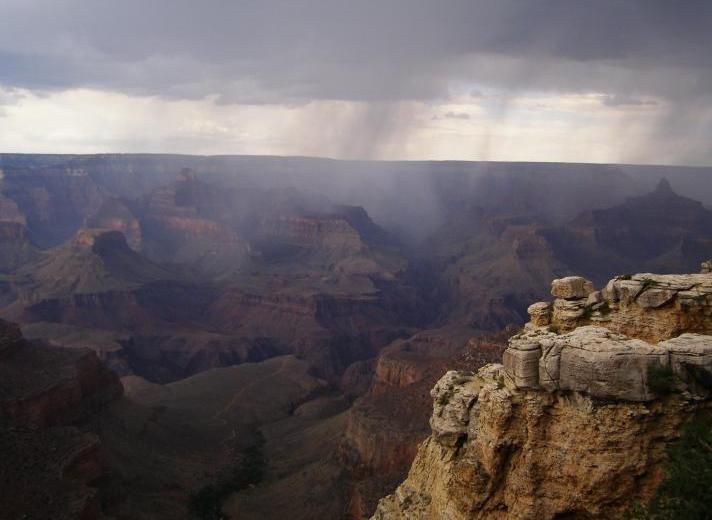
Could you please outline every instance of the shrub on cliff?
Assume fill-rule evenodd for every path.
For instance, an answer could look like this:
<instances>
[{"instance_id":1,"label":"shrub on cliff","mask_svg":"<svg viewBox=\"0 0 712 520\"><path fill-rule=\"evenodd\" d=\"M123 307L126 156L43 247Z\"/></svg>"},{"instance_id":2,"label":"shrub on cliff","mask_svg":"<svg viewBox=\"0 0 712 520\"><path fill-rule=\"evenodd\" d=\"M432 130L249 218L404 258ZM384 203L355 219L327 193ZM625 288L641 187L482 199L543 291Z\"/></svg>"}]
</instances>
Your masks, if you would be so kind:
<instances>
[{"instance_id":1,"label":"shrub on cliff","mask_svg":"<svg viewBox=\"0 0 712 520\"><path fill-rule=\"evenodd\" d=\"M676 382L674 374L671 368L668 366L648 365L647 370L647 382L648 386L656 395L661 397L669 394L673 391Z\"/></svg>"},{"instance_id":2,"label":"shrub on cliff","mask_svg":"<svg viewBox=\"0 0 712 520\"><path fill-rule=\"evenodd\" d=\"M627 518L633 520L699 520L711 518L712 512L712 412L705 412L686 425L679 440L669 447L669 458L664 478L647 507L638 505L629 512Z\"/></svg>"}]
</instances>

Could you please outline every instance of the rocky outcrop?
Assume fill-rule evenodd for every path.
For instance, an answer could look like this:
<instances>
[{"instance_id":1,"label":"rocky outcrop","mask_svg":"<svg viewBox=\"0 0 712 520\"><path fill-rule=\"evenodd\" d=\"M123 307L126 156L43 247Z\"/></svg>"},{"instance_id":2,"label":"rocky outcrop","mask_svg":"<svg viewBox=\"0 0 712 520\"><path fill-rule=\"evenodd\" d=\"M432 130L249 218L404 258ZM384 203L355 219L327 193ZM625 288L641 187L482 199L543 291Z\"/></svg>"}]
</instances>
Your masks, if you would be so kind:
<instances>
[{"instance_id":1,"label":"rocky outcrop","mask_svg":"<svg viewBox=\"0 0 712 520\"><path fill-rule=\"evenodd\" d=\"M560 298L568 300L586 298L593 290L593 283L581 277L575 276L570 276L561 279L557 279L552 282L551 294L557 298Z\"/></svg>"},{"instance_id":2,"label":"rocky outcrop","mask_svg":"<svg viewBox=\"0 0 712 520\"><path fill-rule=\"evenodd\" d=\"M531 305L527 308L527 312L530 317L531 323L535 326L545 326L551 324L552 305L547 302L539 302Z\"/></svg>"},{"instance_id":3,"label":"rocky outcrop","mask_svg":"<svg viewBox=\"0 0 712 520\"><path fill-rule=\"evenodd\" d=\"M501 364L488 365L476 373L450 370L432 389L431 436L421 445L407 478L395 492L380 501L374 519L505 519L618 518L636 501L646 502L662 477L666 445L678 436L682 424L702 409L712 408L712 329L705 317L709 275L637 275L616 279L599 296L583 278L556 280L552 293L559 296L554 305L532 306L532 320L522 332L512 337ZM657 307L638 302L638 298L652 286L648 279L655 280L655 288L673 295ZM561 318L561 302L575 303L584 309L582 316ZM693 309L686 305L688 291L704 295ZM590 309L593 305L610 304L605 314ZM595 311L609 318L591 326ZM649 326L656 321L664 323L654 329Z\"/></svg>"},{"instance_id":4,"label":"rocky outcrop","mask_svg":"<svg viewBox=\"0 0 712 520\"><path fill-rule=\"evenodd\" d=\"M696 407L679 394L649 404L622 402L601 403L586 394L521 390L512 385L505 370L500 365L491 365L474 376L455 373L444 376L451 381L461 378L453 391L443 384L435 394L433 434L421 445L408 477L393 494L381 500L373 519L542 519L565 518L620 518L634 500L646 500L659 482L666 444L677 436L680 427Z\"/></svg>"},{"instance_id":5,"label":"rocky outcrop","mask_svg":"<svg viewBox=\"0 0 712 520\"><path fill-rule=\"evenodd\" d=\"M544 302L529 306L530 320L527 329L548 326L559 332L567 332L583 325L592 324L608 328L613 331L655 343L674 337L684 332L700 332L712 329L712 273L669 275L644 273L617 277L609 281L602 291L584 290L575 293L571 288L564 290L560 288L561 280L556 280L551 288L554 296L566 293L566 297L558 297L551 305ZM578 276L564 279L581 287L587 282ZM550 305L552 309L551 315L546 310Z\"/></svg>"},{"instance_id":6,"label":"rocky outcrop","mask_svg":"<svg viewBox=\"0 0 712 520\"><path fill-rule=\"evenodd\" d=\"M712 393L712 343L711 336L706 335L686 333L661 343L657 346L669 351L669 362L672 373L680 379L694 397L708 398Z\"/></svg>"}]
</instances>

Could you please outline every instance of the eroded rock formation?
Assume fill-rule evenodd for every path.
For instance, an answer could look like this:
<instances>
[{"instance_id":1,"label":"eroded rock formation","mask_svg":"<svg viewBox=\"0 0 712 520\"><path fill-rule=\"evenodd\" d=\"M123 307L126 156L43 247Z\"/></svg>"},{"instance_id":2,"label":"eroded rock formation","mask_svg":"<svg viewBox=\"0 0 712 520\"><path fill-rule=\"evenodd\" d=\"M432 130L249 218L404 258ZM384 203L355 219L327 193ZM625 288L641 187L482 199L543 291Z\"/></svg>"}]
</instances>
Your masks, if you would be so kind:
<instances>
[{"instance_id":1,"label":"eroded rock formation","mask_svg":"<svg viewBox=\"0 0 712 520\"><path fill-rule=\"evenodd\" d=\"M430 436L421 446L407 478L394 493L381 500L373 519L503 519L620 518L634 501L646 502L661 480L667 444L678 436L682 425L702 408L712 408L712 325L710 318L711 273L695 275L632 275L611 280L604 291L597 293L589 282L576 276L553 281L554 304L541 303L530 307L531 320L522 332L511 338L502 363L489 365L476 372L450 371L438 381L431 393L434 402Z\"/></svg>"}]
</instances>

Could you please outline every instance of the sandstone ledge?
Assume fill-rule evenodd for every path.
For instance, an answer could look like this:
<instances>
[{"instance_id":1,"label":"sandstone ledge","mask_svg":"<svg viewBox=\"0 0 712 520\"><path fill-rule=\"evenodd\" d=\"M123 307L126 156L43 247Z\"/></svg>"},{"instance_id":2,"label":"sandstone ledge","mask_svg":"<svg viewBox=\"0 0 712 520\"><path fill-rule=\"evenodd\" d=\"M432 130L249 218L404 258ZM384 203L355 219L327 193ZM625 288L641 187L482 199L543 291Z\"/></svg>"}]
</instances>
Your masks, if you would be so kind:
<instances>
[{"instance_id":1,"label":"sandstone ledge","mask_svg":"<svg viewBox=\"0 0 712 520\"><path fill-rule=\"evenodd\" d=\"M676 338L654 345L613 332L603 327L585 326L566 334L560 335L543 330L530 331L511 339L502 360L507 374L518 388L541 388L550 392L561 390L582 392L597 398L633 401L649 401L658 397L650 379L657 374L670 372L669 377L694 384L689 390L700 397L709 397L712 387L712 336L696 334L684 334Z\"/></svg>"}]
</instances>

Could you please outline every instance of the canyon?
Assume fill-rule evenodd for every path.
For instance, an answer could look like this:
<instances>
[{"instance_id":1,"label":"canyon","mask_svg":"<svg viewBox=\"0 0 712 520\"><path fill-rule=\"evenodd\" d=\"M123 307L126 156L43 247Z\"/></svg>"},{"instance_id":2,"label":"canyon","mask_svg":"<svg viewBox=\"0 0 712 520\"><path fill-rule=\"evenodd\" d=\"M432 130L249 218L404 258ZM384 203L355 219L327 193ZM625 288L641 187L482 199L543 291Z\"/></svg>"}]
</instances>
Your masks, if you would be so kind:
<instances>
[{"instance_id":1,"label":"canyon","mask_svg":"<svg viewBox=\"0 0 712 520\"><path fill-rule=\"evenodd\" d=\"M639 478L644 488L636 497L646 498L659 480L664 449L694 408L706 403L703 348L686 335L710 333L709 296L706 274L680 275L712 257L708 169L591 165L483 163L390 163L282 158L125 155L59 156L0 155L0 317L5 320L0 345L0 368L5 375L0 428L9 456L0 468L6 479L19 467L26 494L8 486L5 496L19 517L30 492L39 497L28 517L42 517L43 503L55 518L213 518L368 518L375 514L427 515L448 501L455 516L479 509L506 516L505 509L574 516L623 509L623 494L607 505L591 502L581 512L564 510L565 498L536 503L539 483L517 474L519 490L533 500L515 507L501 485L460 498L456 487L504 478L515 446L548 443L593 424L587 413L603 399L624 401L600 414L602 436L621 420L643 438L659 423L663 432L646 447L653 463L619 470L621 478ZM694 401L686 400L681 390L658 399L635 377L602 385L587 362L606 360L590 343L643 352L669 342L669 359ZM466 449L476 423L492 438L506 436L501 453L484 445ZM541 429L536 440L508 428L511 423ZM633 434L619 432L618 449L635 449ZM540 424L548 415L566 418L570 425ZM546 467L546 460L531 455L531 468ZM555 301L542 302L555 278ZM643 268L657 274L638 274L611 276ZM539 364L546 364L550 378L539 377ZM434 385L436 413L446 418L432 422ZM577 448L595 450L597 437ZM634 402L640 422L627 417ZM22 459L28 449L37 457Z\"/></svg>"}]
</instances>

